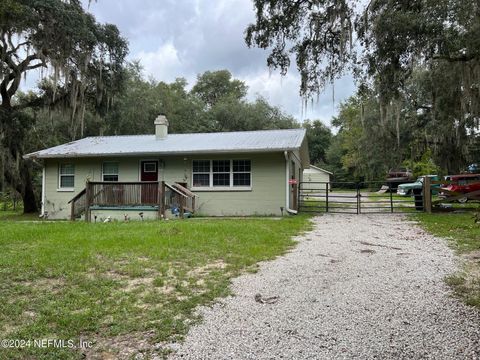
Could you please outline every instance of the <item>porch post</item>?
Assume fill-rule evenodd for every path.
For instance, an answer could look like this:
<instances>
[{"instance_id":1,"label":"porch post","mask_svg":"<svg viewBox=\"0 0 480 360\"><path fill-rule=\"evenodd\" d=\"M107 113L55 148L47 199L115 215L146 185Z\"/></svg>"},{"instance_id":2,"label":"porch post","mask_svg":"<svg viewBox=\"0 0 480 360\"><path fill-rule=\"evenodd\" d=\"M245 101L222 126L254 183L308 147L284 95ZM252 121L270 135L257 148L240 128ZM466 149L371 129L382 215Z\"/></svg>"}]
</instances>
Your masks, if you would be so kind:
<instances>
[{"instance_id":1,"label":"porch post","mask_svg":"<svg viewBox=\"0 0 480 360\"><path fill-rule=\"evenodd\" d=\"M163 199L164 193L163 195L161 183L164 183L162 182L157 182L157 195L158 211L158 215L157 215L159 220L162 219L162 207Z\"/></svg>"},{"instance_id":2,"label":"porch post","mask_svg":"<svg viewBox=\"0 0 480 360\"><path fill-rule=\"evenodd\" d=\"M180 195L179 194L180 202L179 200L180 204L180 216L182 220L184 217L184 212L185 200L184 196Z\"/></svg>"},{"instance_id":3,"label":"porch post","mask_svg":"<svg viewBox=\"0 0 480 360\"><path fill-rule=\"evenodd\" d=\"M70 219L71 221L75 221L75 201L72 201L71 204L71 212Z\"/></svg>"},{"instance_id":4,"label":"porch post","mask_svg":"<svg viewBox=\"0 0 480 360\"><path fill-rule=\"evenodd\" d=\"M162 213L164 220L166 215L165 212L165 183L163 180L161 183L161 195L162 193L160 207L161 215Z\"/></svg>"},{"instance_id":5,"label":"porch post","mask_svg":"<svg viewBox=\"0 0 480 360\"><path fill-rule=\"evenodd\" d=\"M85 204L85 221L87 222L91 222L91 212L90 208L91 202L91 185L89 181L87 179L86 185Z\"/></svg>"}]
</instances>

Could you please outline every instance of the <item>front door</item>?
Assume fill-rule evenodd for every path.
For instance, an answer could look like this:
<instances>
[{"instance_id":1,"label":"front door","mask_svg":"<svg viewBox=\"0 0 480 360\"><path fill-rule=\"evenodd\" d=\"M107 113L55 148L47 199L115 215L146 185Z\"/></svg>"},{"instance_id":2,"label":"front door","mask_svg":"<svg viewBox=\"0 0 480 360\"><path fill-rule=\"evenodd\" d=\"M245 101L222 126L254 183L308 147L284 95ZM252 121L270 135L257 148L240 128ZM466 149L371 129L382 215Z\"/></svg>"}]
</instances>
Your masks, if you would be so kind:
<instances>
[{"instance_id":1,"label":"front door","mask_svg":"<svg viewBox=\"0 0 480 360\"><path fill-rule=\"evenodd\" d=\"M149 160L145 160L140 162L140 182L154 182L158 181L158 161ZM157 204L158 194L158 189L157 184L142 184L141 199L142 204Z\"/></svg>"}]
</instances>

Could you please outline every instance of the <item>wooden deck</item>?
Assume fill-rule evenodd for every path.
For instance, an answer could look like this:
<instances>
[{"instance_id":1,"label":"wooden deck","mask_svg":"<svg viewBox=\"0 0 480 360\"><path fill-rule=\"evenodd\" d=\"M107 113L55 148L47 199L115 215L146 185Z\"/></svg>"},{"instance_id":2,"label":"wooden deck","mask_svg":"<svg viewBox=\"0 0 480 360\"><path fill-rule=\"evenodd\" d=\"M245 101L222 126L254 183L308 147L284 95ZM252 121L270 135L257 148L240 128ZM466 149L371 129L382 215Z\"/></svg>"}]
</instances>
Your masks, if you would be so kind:
<instances>
[{"instance_id":1,"label":"wooden deck","mask_svg":"<svg viewBox=\"0 0 480 360\"><path fill-rule=\"evenodd\" d=\"M186 188L179 184L169 184L157 181L155 182L87 182L85 188L70 201L71 207L71 220L75 220L85 213L85 221L91 222L91 209L127 209L131 207L147 206L156 208L158 212L158 219L165 218L165 213L167 209L178 209L179 215L183 218L185 210L193 214L195 210L195 198L198 196Z\"/></svg>"}]
</instances>

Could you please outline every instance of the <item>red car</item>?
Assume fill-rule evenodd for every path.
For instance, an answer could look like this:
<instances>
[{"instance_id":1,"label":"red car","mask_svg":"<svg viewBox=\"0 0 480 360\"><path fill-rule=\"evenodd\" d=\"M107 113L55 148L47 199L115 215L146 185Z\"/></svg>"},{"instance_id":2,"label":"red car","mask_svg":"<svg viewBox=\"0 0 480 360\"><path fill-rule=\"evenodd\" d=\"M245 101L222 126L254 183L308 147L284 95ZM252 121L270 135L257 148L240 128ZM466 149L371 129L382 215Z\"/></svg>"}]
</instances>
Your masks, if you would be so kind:
<instances>
[{"instance_id":1,"label":"red car","mask_svg":"<svg viewBox=\"0 0 480 360\"><path fill-rule=\"evenodd\" d=\"M446 176L444 180L450 181L455 183L446 186L441 188L441 193L439 194L446 197L457 196L461 194L472 193L470 192L480 191L480 174L463 174L461 175L456 175ZM458 199L459 202L463 203L469 200L466 196ZM475 196L474 199L480 198L480 193L479 196Z\"/></svg>"}]
</instances>

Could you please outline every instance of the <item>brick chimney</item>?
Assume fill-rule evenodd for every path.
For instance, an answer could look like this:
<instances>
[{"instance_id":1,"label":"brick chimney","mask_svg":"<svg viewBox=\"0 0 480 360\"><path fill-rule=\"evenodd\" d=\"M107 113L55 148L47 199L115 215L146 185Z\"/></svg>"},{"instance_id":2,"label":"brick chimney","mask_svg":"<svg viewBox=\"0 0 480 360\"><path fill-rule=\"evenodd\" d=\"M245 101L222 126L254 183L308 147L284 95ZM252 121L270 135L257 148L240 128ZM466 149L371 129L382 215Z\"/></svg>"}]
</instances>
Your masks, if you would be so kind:
<instances>
[{"instance_id":1,"label":"brick chimney","mask_svg":"<svg viewBox=\"0 0 480 360\"><path fill-rule=\"evenodd\" d=\"M161 140L167 138L168 134L168 126L169 124L167 119L165 115L161 114L156 118L154 122L155 128L155 132L156 140Z\"/></svg>"}]
</instances>

